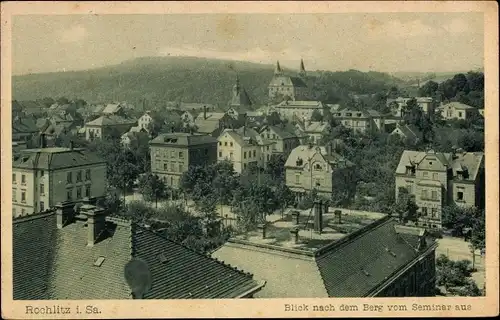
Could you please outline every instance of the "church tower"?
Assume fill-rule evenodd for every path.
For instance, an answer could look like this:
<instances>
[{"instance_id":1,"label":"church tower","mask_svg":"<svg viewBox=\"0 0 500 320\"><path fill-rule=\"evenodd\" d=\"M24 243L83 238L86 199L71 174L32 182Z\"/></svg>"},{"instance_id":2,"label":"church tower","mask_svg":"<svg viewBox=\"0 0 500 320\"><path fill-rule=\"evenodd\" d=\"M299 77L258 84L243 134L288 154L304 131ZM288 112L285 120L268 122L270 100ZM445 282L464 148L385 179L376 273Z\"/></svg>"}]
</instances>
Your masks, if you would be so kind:
<instances>
[{"instance_id":1,"label":"church tower","mask_svg":"<svg viewBox=\"0 0 500 320\"><path fill-rule=\"evenodd\" d=\"M279 61L277 61L276 66L274 73L276 75L282 75L282 73L283 73L279 63Z\"/></svg>"},{"instance_id":2,"label":"church tower","mask_svg":"<svg viewBox=\"0 0 500 320\"><path fill-rule=\"evenodd\" d=\"M299 74L301 77L305 77L306 75L306 73L304 65L303 59L301 59L300 66L300 70Z\"/></svg>"}]
</instances>

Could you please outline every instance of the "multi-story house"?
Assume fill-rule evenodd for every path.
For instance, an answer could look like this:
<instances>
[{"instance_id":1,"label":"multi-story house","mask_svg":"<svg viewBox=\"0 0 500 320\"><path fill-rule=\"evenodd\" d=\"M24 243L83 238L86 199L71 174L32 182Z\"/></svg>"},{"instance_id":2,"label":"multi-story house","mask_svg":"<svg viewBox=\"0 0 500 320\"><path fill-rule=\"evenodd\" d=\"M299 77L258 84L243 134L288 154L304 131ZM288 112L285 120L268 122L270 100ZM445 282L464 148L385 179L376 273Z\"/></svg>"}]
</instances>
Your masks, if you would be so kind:
<instances>
[{"instance_id":1,"label":"multi-story house","mask_svg":"<svg viewBox=\"0 0 500 320\"><path fill-rule=\"evenodd\" d=\"M297 122L296 127L302 134L302 135L307 137L308 142L315 144L319 144L324 135L330 130L330 126L329 122L321 121L307 121L303 122Z\"/></svg>"},{"instance_id":2,"label":"multi-story house","mask_svg":"<svg viewBox=\"0 0 500 320\"><path fill-rule=\"evenodd\" d=\"M265 125L258 131L262 139L268 140L273 142L272 148L272 152L276 154L283 154L286 158L294 148L300 145L300 141L298 136L294 132L294 128L290 125L286 125L283 124L279 125Z\"/></svg>"},{"instance_id":3,"label":"multi-story house","mask_svg":"<svg viewBox=\"0 0 500 320\"><path fill-rule=\"evenodd\" d=\"M86 123L85 124L85 136L87 140L99 139L107 135L115 133L120 136L131 128L137 124L137 120L129 119L116 115L104 115L94 120Z\"/></svg>"},{"instance_id":4,"label":"multi-story house","mask_svg":"<svg viewBox=\"0 0 500 320\"><path fill-rule=\"evenodd\" d=\"M106 162L95 154L79 148L47 148L42 134L42 147L37 149L29 149L21 150L18 157L13 161L12 170L12 189L13 217L28 215L48 209L63 201L74 202L81 201L85 198L97 198L105 196L106 180Z\"/></svg>"},{"instance_id":5,"label":"multi-story house","mask_svg":"<svg viewBox=\"0 0 500 320\"><path fill-rule=\"evenodd\" d=\"M387 99L387 106L391 108L391 112L393 116L398 117L403 117L403 109L411 99L415 99L418 105L426 114L431 114L434 112L434 108L433 99L430 97L417 97L413 98L409 97L399 97L395 99Z\"/></svg>"},{"instance_id":6,"label":"multi-story house","mask_svg":"<svg viewBox=\"0 0 500 320\"><path fill-rule=\"evenodd\" d=\"M233 165L235 172L241 173L248 168L262 166L265 158L266 160L268 153L270 158L271 147L272 143L263 143L258 134L255 130L243 127L238 130L232 129L225 129L218 138L218 145L217 149L218 155L218 161L229 160ZM269 147L266 155L262 155L262 148Z\"/></svg>"},{"instance_id":7,"label":"multi-story house","mask_svg":"<svg viewBox=\"0 0 500 320\"><path fill-rule=\"evenodd\" d=\"M319 101L292 101L286 100L274 106L274 110L278 113L283 120L287 120L291 122L303 121L307 121L311 119L312 115L316 112L322 115L324 114L324 105Z\"/></svg>"},{"instance_id":8,"label":"multi-story house","mask_svg":"<svg viewBox=\"0 0 500 320\"><path fill-rule=\"evenodd\" d=\"M286 75L283 71L280 66L279 61L277 62L273 77L268 87L269 97L271 100L278 97L288 98L292 100L300 100L305 98L307 94L308 90L307 86L302 77L305 76L305 70L304 65L302 59L301 61L300 72L299 77Z\"/></svg>"},{"instance_id":9,"label":"multi-story house","mask_svg":"<svg viewBox=\"0 0 500 320\"><path fill-rule=\"evenodd\" d=\"M169 133L165 134L161 134L149 142L151 155L151 169L152 173L158 175L169 187L178 188L181 175L185 172L192 166L202 166L211 164L217 162L217 140L210 136L197 133Z\"/></svg>"},{"instance_id":10,"label":"multi-story house","mask_svg":"<svg viewBox=\"0 0 500 320\"><path fill-rule=\"evenodd\" d=\"M446 120L457 119L461 120L465 120L469 119L473 116L478 113L477 109L471 106L458 102L451 102L446 104L441 105L437 108L441 113L442 117Z\"/></svg>"},{"instance_id":11,"label":"multi-story house","mask_svg":"<svg viewBox=\"0 0 500 320\"><path fill-rule=\"evenodd\" d=\"M407 141L413 144L415 144L422 140L422 134L421 132L416 126L397 123L395 128L394 129L390 134L394 136L398 136L403 140Z\"/></svg>"},{"instance_id":12,"label":"multi-story house","mask_svg":"<svg viewBox=\"0 0 500 320\"><path fill-rule=\"evenodd\" d=\"M331 150L331 146L315 146L311 144L309 145L301 145L292 150L286 161L285 166L286 185L296 194L298 200L302 199L305 193L315 190L321 195L331 197L334 191L335 185L342 184L347 192L346 196L350 197L354 195L356 183L354 177L354 164Z\"/></svg>"},{"instance_id":13,"label":"multi-story house","mask_svg":"<svg viewBox=\"0 0 500 320\"><path fill-rule=\"evenodd\" d=\"M137 123L139 128L143 129L148 132L150 131L152 124L156 123L160 126L164 120L165 121L164 117L160 112L154 111L147 111L138 119Z\"/></svg>"},{"instance_id":14,"label":"multi-story house","mask_svg":"<svg viewBox=\"0 0 500 320\"><path fill-rule=\"evenodd\" d=\"M396 194L396 200L402 189L406 189L414 197L417 207L418 221L425 226L439 229L442 225L442 207L452 205L484 208L484 152L466 152L440 153L430 150L425 152L404 150L395 174Z\"/></svg>"},{"instance_id":15,"label":"multi-story house","mask_svg":"<svg viewBox=\"0 0 500 320\"><path fill-rule=\"evenodd\" d=\"M377 111L373 110L358 110L344 109L339 111L332 113L332 118L340 122L344 126L351 129L356 132L366 133L370 132L374 132L384 130L384 119Z\"/></svg>"}]
</instances>

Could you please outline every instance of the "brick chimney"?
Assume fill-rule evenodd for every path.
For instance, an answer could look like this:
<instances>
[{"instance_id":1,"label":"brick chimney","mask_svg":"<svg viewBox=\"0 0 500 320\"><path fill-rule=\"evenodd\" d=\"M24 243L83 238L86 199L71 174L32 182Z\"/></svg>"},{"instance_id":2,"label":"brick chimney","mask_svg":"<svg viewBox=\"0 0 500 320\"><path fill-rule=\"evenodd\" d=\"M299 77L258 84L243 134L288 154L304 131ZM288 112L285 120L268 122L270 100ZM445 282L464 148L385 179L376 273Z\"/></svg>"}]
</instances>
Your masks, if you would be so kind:
<instances>
[{"instance_id":1,"label":"brick chimney","mask_svg":"<svg viewBox=\"0 0 500 320\"><path fill-rule=\"evenodd\" d=\"M203 117L206 121L207 117L207 107L205 106L203 106Z\"/></svg>"},{"instance_id":2,"label":"brick chimney","mask_svg":"<svg viewBox=\"0 0 500 320\"><path fill-rule=\"evenodd\" d=\"M73 221L74 215L74 203L67 201L63 201L65 202L60 202L56 204L55 209L56 207L56 218L57 228L60 229L69 224Z\"/></svg>"},{"instance_id":3,"label":"brick chimney","mask_svg":"<svg viewBox=\"0 0 500 320\"><path fill-rule=\"evenodd\" d=\"M73 150L74 148L74 142L72 141L70 141L70 150Z\"/></svg>"},{"instance_id":4,"label":"brick chimney","mask_svg":"<svg viewBox=\"0 0 500 320\"><path fill-rule=\"evenodd\" d=\"M85 204L79 208L81 213L87 217L87 246L90 247L94 246L94 244L98 242L100 237L102 233L105 229L106 217L105 210L90 204Z\"/></svg>"},{"instance_id":5,"label":"brick chimney","mask_svg":"<svg viewBox=\"0 0 500 320\"><path fill-rule=\"evenodd\" d=\"M322 232L323 222L323 205L321 200L316 200L315 199L313 208L314 212L314 229L315 231L320 233Z\"/></svg>"}]
</instances>

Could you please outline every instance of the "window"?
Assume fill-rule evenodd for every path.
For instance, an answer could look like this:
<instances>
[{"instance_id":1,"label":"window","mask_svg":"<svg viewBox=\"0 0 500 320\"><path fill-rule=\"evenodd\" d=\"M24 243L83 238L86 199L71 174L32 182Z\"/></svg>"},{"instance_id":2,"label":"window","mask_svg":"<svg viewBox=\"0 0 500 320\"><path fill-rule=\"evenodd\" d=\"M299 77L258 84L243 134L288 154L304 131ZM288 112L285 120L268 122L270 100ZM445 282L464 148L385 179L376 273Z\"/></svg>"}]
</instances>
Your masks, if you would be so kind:
<instances>
[{"instance_id":1,"label":"window","mask_svg":"<svg viewBox=\"0 0 500 320\"><path fill-rule=\"evenodd\" d=\"M90 198L91 196L91 190L90 186L86 186L85 189L85 197Z\"/></svg>"},{"instance_id":2,"label":"window","mask_svg":"<svg viewBox=\"0 0 500 320\"><path fill-rule=\"evenodd\" d=\"M179 172L181 172L183 171L183 163L180 163L178 164Z\"/></svg>"},{"instance_id":3,"label":"window","mask_svg":"<svg viewBox=\"0 0 500 320\"><path fill-rule=\"evenodd\" d=\"M437 218L437 208L431 208L431 217L433 218Z\"/></svg>"},{"instance_id":4,"label":"window","mask_svg":"<svg viewBox=\"0 0 500 320\"><path fill-rule=\"evenodd\" d=\"M40 195L45 195L44 184L42 184L44 183L40 184Z\"/></svg>"},{"instance_id":5,"label":"window","mask_svg":"<svg viewBox=\"0 0 500 320\"><path fill-rule=\"evenodd\" d=\"M463 193L464 192L457 192L457 199L458 201L462 201L464 200Z\"/></svg>"},{"instance_id":6,"label":"window","mask_svg":"<svg viewBox=\"0 0 500 320\"><path fill-rule=\"evenodd\" d=\"M230 146L232 147L233 146L233 142L230 142Z\"/></svg>"},{"instance_id":7,"label":"window","mask_svg":"<svg viewBox=\"0 0 500 320\"><path fill-rule=\"evenodd\" d=\"M220 140L219 142L219 146L222 146L222 142Z\"/></svg>"},{"instance_id":8,"label":"window","mask_svg":"<svg viewBox=\"0 0 500 320\"><path fill-rule=\"evenodd\" d=\"M428 213L427 208L428 207L422 207L422 216L427 216Z\"/></svg>"},{"instance_id":9,"label":"window","mask_svg":"<svg viewBox=\"0 0 500 320\"><path fill-rule=\"evenodd\" d=\"M253 150L253 157L256 157L256 152L257 151Z\"/></svg>"},{"instance_id":10,"label":"window","mask_svg":"<svg viewBox=\"0 0 500 320\"><path fill-rule=\"evenodd\" d=\"M77 190L77 199L81 199L82 197L82 189L83 188L79 187L75 190Z\"/></svg>"},{"instance_id":11,"label":"window","mask_svg":"<svg viewBox=\"0 0 500 320\"><path fill-rule=\"evenodd\" d=\"M91 173L90 169L86 169L85 172L85 178L87 181L91 180Z\"/></svg>"},{"instance_id":12,"label":"window","mask_svg":"<svg viewBox=\"0 0 500 320\"><path fill-rule=\"evenodd\" d=\"M26 211L23 207L23 209L21 209L21 216L22 216L26 215Z\"/></svg>"},{"instance_id":13,"label":"window","mask_svg":"<svg viewBox=\"0 0 500 320\"><path fill-rule=\"evenodd\" d=\"M72 172L68 172L67 175L67 183L72 183Z\"/></svg>"},{"instance_id":14,"label":"window","mask_svg":"<svg viewBox=\"0 0 500 320\"><path fill-rule=\"evenodd\" d=\"M12 201L15 202L17 201L16 196L16 191L17 191L16 189L12 189Z\"/></svg>"},{"instance_id":15,"label":"window","mask_svg":"<svg viewBox=\"0 0 500 320\"><path fill-rule=\"evenodd\" d=\"M14 172L12 175L12 180L13 184L16 184L16 175Z\"/></svg>"},{"instance_id":16,"label":"window","mask_svg":"<svg viewBox=\"0 0 500 320\"><path fill-rule=\"evenodd\" d=\"M408 184L406 188L407 188L409 194L410 193L411 195L412 191L412 185L410 184Z\"/></svg>"},{"instance_id":17,"label":"window","mask_svg":"<svg viewBox=\"0 0 500 320\"><path fill-rule=\"evenodd\" d=\"M321 171L322 169L321 165L319 164L315 164L314 166L314 170L317 171Z\"/></svg>"},{"instance_id":18,"label":"window","mask_svg":"<svg viewBox=\"0 0 500 320\"><path fill-rule=\"evenodd\" d=\"M179 158L183 158L183 152L181 151L179 151Z\"/></svg>"},{"instance_id":19,"label":"window","mask_svg":"<svg viewBox=\"0 0 500 320\"><path fill-rule=\"evenodd\" d=\"M40 201L40 211L44 211L45 209L44 202L42 201Z\"/></svg>"},{"instance_id":20,"label":"window","mask_svg":"<svg viewBox=\"0 0 500 320\"><path fill-rule=\"evenodd\" d=\"M26 193L27 192L23 191L21 193L21 202L24 203L26 202Z\"/></svg>"},{"instance_id":21,"label":"window","mask_svg":"<svg viewBox=\"0 0 500 320\"><path fill-rule=\"evenodd\" d=\"M245 170L247 168L247 164L245 162L244 167Z\"/></svg>"},{"instance_id":22,"label":"window","mask_svg":"<svg viewBox=\"0 0 500 320\"><path fill-rule=\"evenodd\" d=\"M438 198L437 191L432 191L432 198L433 200L437 200Z\"/></svg>"},{"instance_id":23,"label":"window","mask_svg":"<svg viewBox=\"0 0 500 320\"><path fill-rule=\"evenodd\" d=\"M40 172L40 176L43 177L44 175L44 170L41 170Z\"/></svg>"},{"instance_id":24,"label":"window","mask_svg":"<svg viewBox=\"0 0 500 320\"><path fill-rule=\"evenodd\" d=\"M428 190L422 190L422 193L421 198L423 199L427 199L428 196L427 191Z\"/></svg>"},{"instance_id":25,"label":"window","mask_svg":"<svg viewBox=\"0 0 500 320\"><path fill-rule=\"evenodd\" d=\"M230 152L230 160L233 160L233 152Z\"/></svg>"},{"instance_id":26,"label":"window","mask_svg":"<svg viewBox=\"0 0 500 320\"><path fill-rule=\"evenodd\" d=\"M208 155L208 149L204 149L204 155Z\"/></svg>"},{"instance_id":27,"label":"window","mask_svg":"<svg viewBox=\"0 0 500 320\"><path fill-rule=\"evenodd\" d=\"M267 151L269 151L269 144L266 148Z\"/></svg>"},{"instance_id":28,"label":"window","mask_svg":"<svg viewBox=\"0 0 500 320\"><path fill-rule=\"evenodd\" d=\"M168 163L164 163L163 166L164 171L168 171Z\"/></svg>"},{"instance_id":29,"label":"window","mask_svg":"<svg viewBox=\"0 0 500 320\"><path fill-rule=\"evenodd\" d=\"M219 155L219 157L222 157L222 152L220 150Z\"/></svg>"},{"instance_id":30,"label":"window","mask_svg":"<svg viewBox=\"0 0 500 320\"><path fill-rule=\"evenodd\" d=\"M22 173L21 180L21 184L25 184L26 182L26 176L23 174Z\"/></svg>"},{"instance_id":31,"label":"window","mask_svg":"<svg viewBox=\"0 0 500 320\"><path fill-rule=\"evenodd\" d=\"M246 151L245 153L244 151L244 159L246 159L247 155Z\"/></svg>"},{"instance_id":32,"label":"window","mask_svg":"<svg viewBox=\"0 0 500 320\"><path fill-rule=\"evenodd\" d=\"M438 173L433 173L433 180L438 180Z\"/></svg>"},{"instance_id":33,"label":"window","mask_svg":"<svg viewBox=\"0 0 500 320\"><path fill-rule=\"evenodd\" d=\"M82 173L83 172L79 171L78 170L76 178L76 182L81 182L82 180Z\"/></svg>"},{"instance_id":34,"label":"window","mask_svg":"<svg viewBox=\"0 0 500 320\"><path fill-rule=\"evenodd\" d=\"M68 189L67 192L67 200L70 201L72 200L72 189Z\"/></svg>"},{"instance_id":35,"label":"window","mask_svg":"<svg viewBox=\"0 0 500 320\"><path fill-rule=\"evenodd\" d=\"M296 184L300 184L300 176L301 175L297 174L295 176L295 182Z\"/></svg>"},{"instance_id":36,"label":"window","mask_svg":"<svg viewBox=\"0 0 500 320\"><path fill-rule=\"evenodd\" d=\"M267 157L267 161L270 161L270 155L268 153Z\"/></svg>"},{"instance_id":37,"label":"window","mask_svg":"<svg viewBox=\"0 0 500 320\"><path fill-rule=\"evenodd\" d=\"M321 179L317 178L316 180L315 178L315 186L319 187L320 185L321 187Z\"/></svg>"},{"instance_id":38,"label":"window","mask_svg":"<svg viewBox=\"0 0 500 320\"><path fill-rule=\"evenodd\" d=\"M224 143L224 146L227 146L228 145L226 140Z\"/></svg>"},{"instance_id":39,"label":"window","mask_svg":"<svg viewBox=\"0 0 500 320\"><path fill-rule=\"evenodd\" d=\"M458 113L459 117L462 117L462 112L460 112Z\"/></svg>"},{"instance_id":40,"label":"window","mask_svg":"<svg viewBox=\"0 0 500 320\"><path fill-rule=\"evenodd\" d=\"M423 173L423 177L428 177L428 172L424 171Z\"/></svg>"},{"instance_id":41,"label":"window","mask_svg":"<svg viewBox=\"0 0 500 320\"><path fill-rule=\"evenodd\" d=\"M171 151L171 158L175 158L175 151Z\"/></svg>"},{"instance_id":42,"label":"window","mask_svg":"<svg viewBox=\"0 0 500 320\"><path fill-rule=\"evenodd\" d=\"M170 171L175 172L176 171L176 167L174 162L173 161L170 165Z\"/></svg>"}]
</instances>

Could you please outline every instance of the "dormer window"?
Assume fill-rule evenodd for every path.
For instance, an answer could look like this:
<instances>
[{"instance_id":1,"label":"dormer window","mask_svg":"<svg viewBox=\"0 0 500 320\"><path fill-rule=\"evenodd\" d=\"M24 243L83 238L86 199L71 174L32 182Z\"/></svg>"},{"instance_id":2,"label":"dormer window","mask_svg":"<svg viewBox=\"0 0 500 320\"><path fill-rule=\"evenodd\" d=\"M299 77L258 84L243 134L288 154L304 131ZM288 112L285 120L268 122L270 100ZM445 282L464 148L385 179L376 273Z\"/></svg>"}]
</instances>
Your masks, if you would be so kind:
<instances>
[{"instance_id":1,"label":"dormer window","mask_svg":"<svg viewBox=\"0 0 500 320\"><path fill-rule=\"evenodd\" d=\"M321 171L322 170L322 166L319 164L315 164L314 166L314 170L317 171Z\"/></svg>"},{"instance_id":2,"label":"dormer window","mask_svg":"<svg viewBox=\"0 0 500 320\"><path fill-rule=\"evenodd\" d=\"M413 166L406 166L406 174L412 176L416 175L415 174L415 167Z\"/></svg>"},{"instance_id":3,"label":"dormer window","mask_svg":"<svg viewBox=\"0 0 500 320\"><path fill-rule=\"evenodd\" d=\"M298 166L302 166L303 164L303 160L300 158L299 157L296 161L296 165Z\"/></svg>"}]
</instances>

